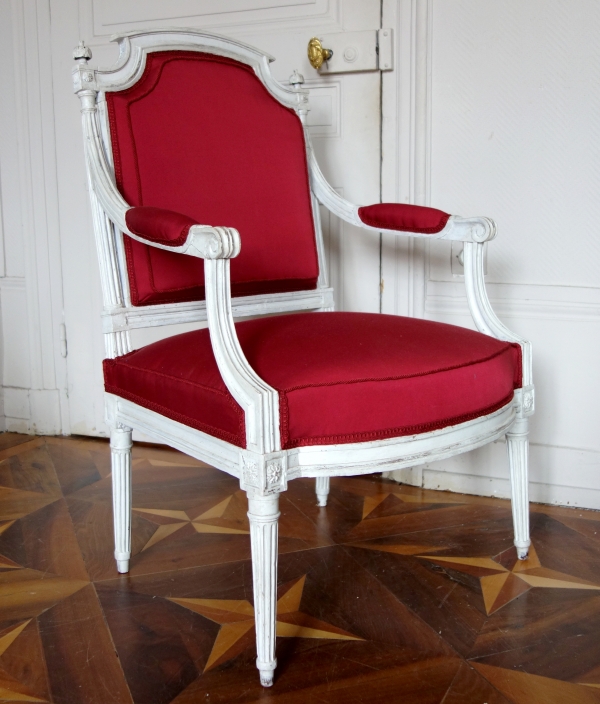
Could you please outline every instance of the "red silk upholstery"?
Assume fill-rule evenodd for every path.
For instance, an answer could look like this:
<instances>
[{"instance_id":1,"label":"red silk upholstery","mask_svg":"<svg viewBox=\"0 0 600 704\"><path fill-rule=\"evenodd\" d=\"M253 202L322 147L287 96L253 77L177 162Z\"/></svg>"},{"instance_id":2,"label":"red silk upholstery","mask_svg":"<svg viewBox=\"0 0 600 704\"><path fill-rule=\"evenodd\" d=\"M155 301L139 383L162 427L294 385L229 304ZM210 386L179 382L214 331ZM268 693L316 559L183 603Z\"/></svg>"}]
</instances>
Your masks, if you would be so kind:
<instances>
[{"instance_id":1,"label":"red silk upholstery","mask_svg":"<svg viewBox=\"0 0 600 704\"><path fill-rule=\"evenodd\" d=\"M310 313L257 319L236 325L242 349L254 370L280 393L280 425L283 448L306 445L357 442L424 432L469 420L493 411L508 403L521 383L521 346L503 342L467 329L429 321L393 316L356 313ZM245 444L244 415L223 384L211 348L208 329L178 335L152 344L124 356L104 362L105 390L244 448Z\"/></svg>"},{"instance_id":2,"label":"red silk upholstery","mask_svg":"<svg viewBox=\"0 0 600 704\"><path fill-rule=\"evenodd\" d=\"M367 225L378 228L426 234L435 234L443 230L450 216L442 211L432 208L405 204L389 203L382 203L358 208L358 213L361 220Z\"/></svg>"},{"instance_id":3,"label":"red silk upholstery","mask_svg":"<svg viewBox=\"0 0 600 704\"><path fill-rule=\"evenodd\" d=\"M126 213L125 219L127 226L131 232L153 242L170 246L180 246L185 243L191 226L198 224L195 220L179 213L164 209L145 206L131 208Z\"/></svg>"},{"instance_id":4,"label":"red silk upholstery","mask_svg":"<svg viewBox=\"0 0 600 704\"><path fill-rule=\"evenodd\" d=\"M316 288L318 265L302 125L294 111L281 105L268 92L250 67L227 58L190 51L150 52L142 78L128 90L106 93L117 186L129 204L176 211L200 224L233 227L240 231L242 247L240 256L230 263L233 296ZM204 299L203 261L154 248L124 237L132 302L134 306Z\"/></svg>"}]
</instances>

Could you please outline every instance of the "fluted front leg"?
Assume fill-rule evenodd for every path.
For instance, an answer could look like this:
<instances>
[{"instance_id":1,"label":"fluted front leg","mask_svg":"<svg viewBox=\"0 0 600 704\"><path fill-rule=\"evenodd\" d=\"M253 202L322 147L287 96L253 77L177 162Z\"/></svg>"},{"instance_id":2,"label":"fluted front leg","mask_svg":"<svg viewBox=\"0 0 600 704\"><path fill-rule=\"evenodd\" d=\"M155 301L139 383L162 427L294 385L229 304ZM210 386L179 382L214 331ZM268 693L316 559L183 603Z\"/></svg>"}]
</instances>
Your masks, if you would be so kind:
<instances>
[{"instance_id":1,"label":"fluted front leg","mask_svg":"<svg viewBox=\"0 0 600 704\"><path fill-rule=\"evenodd\" d=\"M268 687L273 684L274 671L277 663L275 656L276 629L277 578L279 495L259 496L248 491L249 516L251 537L254 603L257 651L257 667L260 673L260 681L263 686Z\"/></svg>"},{"instance_id":2,"label":"fluted front leg","mask_svg":"<svg viewBox=\"0 0 600 704\"><path fill-rule=\"evenodd\" d=\"M326 476L321 477L316 477L316 488L317 502L318 506L323 507L327 505L328 496L330 489L330 478Z\"/></svg>"},{"instance_id":3,"label":"fluted front leg","mask_svg":"<svg viewBox=\"0 0 600 704\"><path fill-rule=\"evenodd\" d=\"M528 475L528 420L525 418L517 420L506 435L510 472L512 499L512 509L514 528L514 543L516 547L519 559L523 560L527 559L530 545L529 522Z\"/></svg>"},{"instance_id":4,"label":"fluted front leg","mask_svg":"<svg viewBox=\"0 0 600 704\"><path fill-rule=\"evenodd\" d=\"M129 562L131 554L131 511L132 507L131 490L131 464L132 430L122 426L111 430L110 442L111 450L113 513L115 548L114 556L117 562L118 572L125 573L129 571Z\"/></svg>"}]
</instances>

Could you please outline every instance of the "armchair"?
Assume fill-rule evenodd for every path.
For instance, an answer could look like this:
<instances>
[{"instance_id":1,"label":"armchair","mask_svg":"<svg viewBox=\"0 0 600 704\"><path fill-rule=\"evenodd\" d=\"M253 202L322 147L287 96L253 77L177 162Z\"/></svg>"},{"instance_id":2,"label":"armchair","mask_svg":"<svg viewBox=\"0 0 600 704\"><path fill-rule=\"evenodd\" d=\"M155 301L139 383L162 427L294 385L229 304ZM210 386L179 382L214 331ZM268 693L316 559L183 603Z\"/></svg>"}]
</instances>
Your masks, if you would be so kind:
<instances>
[{"instance_id":1,"label":"armchair","mask_svg":"<svg viewBox=\"0 0 600 704\"><path fill-rule=\"evenodd\" d=\"M352 205L330 188L318 166L305 125L309 96L300 86L288 89L274 80L268 67L273 58L245 44L204 31L171 29L129 32L115 37L121 51L116 65L107 71L89 68L90 53L83 43L74 51L73 87L81 102L86 163L104 301L106 419L110 429L116 563L119 572L128 572L131 555L131 439L133 428L235 476L248 495L258 666L262 685L271 686L275 668L278 497L293 478L315 477L318 505L326 506L330 476L351 476L411 466L459 454L506 436L511 476L515 545L520 559L527 558L529 543L527 478L528 418L534 410L530 344L509 331L494 315L484 288L483 244L496 236L495 224L487 218L461 218L430 208L396 204ZM479 332L428 321L395 316L334 312L332 289L328 286L318 204L357 227L405 236L464 241L465 285L471 312ZM209 326L132 350L128 331L143 327L206 320Z\"/></svg>"}]
</instances>

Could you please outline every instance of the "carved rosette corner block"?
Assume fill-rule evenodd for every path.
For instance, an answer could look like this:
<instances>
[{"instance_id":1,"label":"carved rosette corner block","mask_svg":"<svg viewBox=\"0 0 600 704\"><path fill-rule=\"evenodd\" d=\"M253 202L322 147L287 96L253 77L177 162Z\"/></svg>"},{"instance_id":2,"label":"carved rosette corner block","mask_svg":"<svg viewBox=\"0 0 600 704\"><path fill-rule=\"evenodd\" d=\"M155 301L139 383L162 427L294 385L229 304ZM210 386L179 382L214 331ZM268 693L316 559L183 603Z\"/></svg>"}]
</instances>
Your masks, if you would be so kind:
<instances>
[{"instance_id":1,"label":"carved rosette corner block","mask_svg":"<svg viewBox=\"0 0 600 704\"><path fill-rule=\"evenodd\" d=\"M97 91L95 71L84 65L79 64L74 67L72 72L74 93L77 93L82 90L90 90Z\"/></svg>"},{"instance_id":2,"label":"carved rosette corner block","mask_svg":"<svg viewBox=\"0 0 600 704\"><path fill-rule=\"evenodd\" d=\"M535 408L535 390L533 385L529 385L517 390L515 393L519 402L519 408L518 417L528 417L534 414Z\"/></svg>"},{"instance_id":3,"label":"carved rosette corner block","mask_svg":"<svg viewBox=\"0 0 600 704\"><path fill-rule=\"evenodd\" d=\"M241 462L240 485L243 490L252 491L262 496L266 496L279 493L287 489L287 457L285 453L273 453L265 455L253 454L245 451L241 456Z\"/></svg>"}]
</instances>

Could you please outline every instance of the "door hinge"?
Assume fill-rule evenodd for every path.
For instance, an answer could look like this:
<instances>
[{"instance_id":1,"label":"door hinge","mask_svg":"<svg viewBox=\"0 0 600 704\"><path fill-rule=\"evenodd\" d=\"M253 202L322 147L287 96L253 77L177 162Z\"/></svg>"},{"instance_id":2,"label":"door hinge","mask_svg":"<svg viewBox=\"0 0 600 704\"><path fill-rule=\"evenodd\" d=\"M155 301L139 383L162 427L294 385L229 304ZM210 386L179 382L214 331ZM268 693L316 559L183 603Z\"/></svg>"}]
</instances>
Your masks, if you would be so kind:
<instances>
[{"instance_id":1,"label":"door hinge","mask_svg":"<svg viewBox=\"0 0 600 704\"><path fill-rule=\"evenodd\" d=\"M63 322L60 326L60 351L62 358L66 358L68 353L67 346L67 341L66 326Z\"/></svg>"},{"instance_id":2,"label":"door hinge","mask_svg":"<svg viewBox=\"0 0 600 704\"><path fill-rule=\"evenodd\" d=\"M381 29L377 31L378 39L378 68L382 71L393 70L393 31L390 27L389 29Z\"/></svg>"},{"instance_id":3,"label":"door hinge","mask_svg":"<svg viewBox=\"0 0 600 704\"><path fill-rule=\"evenodd\" d=\"M393 70L393 31L390 27L378 30L369 30L354 32L345 32L334 34L319 35L318 39L324 48L332 52L331 56L319 68L319 74L343 73L363 71L388 71Z\"/></svg>"}]
</instances>

